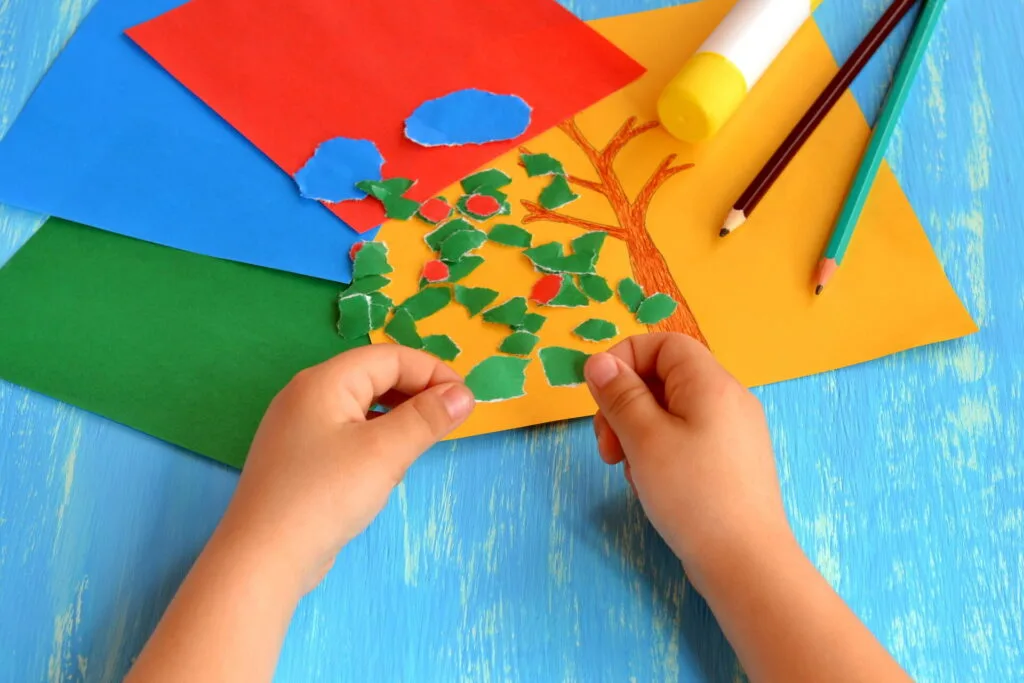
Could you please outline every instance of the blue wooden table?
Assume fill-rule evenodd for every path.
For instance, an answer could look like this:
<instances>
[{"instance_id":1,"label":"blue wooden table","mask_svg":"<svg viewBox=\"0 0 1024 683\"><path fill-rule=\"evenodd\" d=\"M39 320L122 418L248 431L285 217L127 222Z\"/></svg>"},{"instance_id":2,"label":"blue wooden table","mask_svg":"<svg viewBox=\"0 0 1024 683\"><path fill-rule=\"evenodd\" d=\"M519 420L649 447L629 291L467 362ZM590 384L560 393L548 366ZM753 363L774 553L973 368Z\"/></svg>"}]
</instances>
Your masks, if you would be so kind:
<instances>
[{"instance_id":1,"label":"blue wooden table","mask_svg":"<svg viewBox=\"0 0 1024 683\"><path fill-rule=\"evenodd\" d=\"M984 329L973 338L759 391L771 422L786 501L799 541L822 572L916 679L930 681L1024 681L1024 289L1024 229L1014 174L1024 163L1024 108L1019 87L1024 39L1024 2L952 0L889 156L960 295ZM434 449L413 469L374 528L347 548L324 585L303 602L289 634L277 677L283 681L733 681L741 676L735 658L702 601L682 580L678 566L652 533L617 473L599 464L588 423L578 422L459 442ZM118 680L140 648L227 504L238 475L206 460L16 386L0 383L0 679L16 681ZM0 134L6 131L47 66L94 0L0 0ZM880 0L829 0L817 15L838 57L848 54L886 4ZM0 264L28 238L43 217L0 206ZM864 111L876 112L899 49L894 43L856 84ZM644 0L595 0L571 4L585 19L648 8Z\"/></svg>"}]
</instances>

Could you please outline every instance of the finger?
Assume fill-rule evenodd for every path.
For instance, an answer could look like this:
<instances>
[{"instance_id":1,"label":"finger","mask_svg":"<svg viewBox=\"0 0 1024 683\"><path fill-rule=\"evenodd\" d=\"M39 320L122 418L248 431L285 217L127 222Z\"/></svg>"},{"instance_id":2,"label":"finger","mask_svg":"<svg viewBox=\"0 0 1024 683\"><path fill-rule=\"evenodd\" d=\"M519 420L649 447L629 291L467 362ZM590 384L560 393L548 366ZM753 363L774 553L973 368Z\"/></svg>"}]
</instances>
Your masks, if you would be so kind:
<instances>
[{"instance_id":1,"label":"finger","mask_svg":"<svg viewBox=\"0 0 1024 683\"><path fill-rule=\"evenodd\" d=\"M394 391L411 397L428 388L442 384L463 381L456 372L432 355L396 344L382 344L363 347L341 354L300 374L302 381L311 383L314 387L313 396L341 419L354 419L358 416L364 416L376 399Z\"/></svg>"},{"instance_id":2,"label":"finger","mask_svg":"<svg viewBox=\"0 0 1024 683\"><path fill-rule=\"evenodd\" d=\"M629 451L631 443L637 443L642 435L650 432L660 419L664 416L664 412L642 378L620 358L608 353L599 353L589 358L583 370L588 386L603 416L624 447Z\"/></svg>"},{"instance_id":3,"label":"finger","mask_svg":"<svg viewBox=\"0 0 1024 683\"><path fill-rule=\"evenodd\" d=\"M600 456L605 463L611 465L619 464L625 457L624 452L616 434L611 428L603 414L599 411L594 418L594 427Z\"/></svg>"},{"instance_id":4,"label":"finger","mask_svg":"<svg viewBox=\"0 0 1024 683\"><path fill-rule=\"evenodd\" d=\"M627 338L608 351L650 382L661 382L664 388L664 405L671 413L684 417L700 416L714 404L707 399L726 388L733 389L741 386L718 362L706 347L689 336L676 333L658 333Z\"/></svg>"},{"instance_id":5,"label":"finger","mask_svg":"<svg viewBox=\"0 0 1024 683\"><path fill-rule=\"evenodd\" d=\"M449 434L466 420L475 406L475 400L471 391L461 381L432 387L410 398L393 409L386 415L373 420L367 427L372 430L375 451L382 455L395 466L398 477L425 451Z\"/></svg>"},{"instance_id":6,"label":"finger","mask_svg":"<svg viewBox=\"0 0 1024 683\"><path fill-rule=\"evenodd\" d=\"M629 462L625 460L624 465L624 470L623 468L624 477L629 484L634 494L639 498L639 495L634 481L632 475L631 467Z\"/></svg>"}]
</instances>

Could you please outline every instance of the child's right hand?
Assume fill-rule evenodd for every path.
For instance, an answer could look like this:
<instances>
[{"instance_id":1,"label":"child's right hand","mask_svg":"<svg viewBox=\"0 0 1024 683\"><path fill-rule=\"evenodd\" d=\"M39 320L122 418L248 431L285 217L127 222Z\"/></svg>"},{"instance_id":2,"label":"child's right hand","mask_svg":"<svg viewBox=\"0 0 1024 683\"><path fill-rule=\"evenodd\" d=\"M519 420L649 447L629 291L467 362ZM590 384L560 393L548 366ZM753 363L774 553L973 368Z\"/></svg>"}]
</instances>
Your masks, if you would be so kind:
<instances>
[{"instance_id":1,"label":"child's right hand","mask_svg":"<svg viewBox=\"0 0 1024 683\"><path fill-rule=\"evenodd\" d=\"M783 507L769 433L759 401L722 367L705 347L685 335L664 333L630 338L589 360L585 370L588 385L600 409L594 420L601 458L610 465L625 461L625 475L631 482L652 524L682 561L694 586L704 594L717 569L751 556L774 539L792 537Z\"/></svg>"}]
</instances>

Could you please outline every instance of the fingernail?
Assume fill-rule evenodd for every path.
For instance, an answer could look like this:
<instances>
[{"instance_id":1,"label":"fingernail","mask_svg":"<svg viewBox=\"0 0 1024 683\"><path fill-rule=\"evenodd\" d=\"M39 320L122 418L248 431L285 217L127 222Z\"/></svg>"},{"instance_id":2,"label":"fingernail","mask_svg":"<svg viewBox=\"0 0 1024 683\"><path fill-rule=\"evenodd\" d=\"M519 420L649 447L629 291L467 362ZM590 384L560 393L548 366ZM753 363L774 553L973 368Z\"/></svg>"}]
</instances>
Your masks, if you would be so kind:
<instances>
[{"instance_id":1,"label":"fingernail","mask_svg":"<svg viewBox=\"0 0 1024 683\"><path fill-rule=\"evenodd\" d=\"M465 385L457 384L449 388L441 395L441 399L450 418L454 421L460 421L469 415L475 405L475 399L471 391Z\"/></svg>"},{"instance_id":2,"label":"fingernail","mask_svg":"<svg viewBox=\"0 0 1024 683\"><path fill-rule=\"evenodd\" d=\"M601 389L617 377L620 371L618 363L614 357L606 353L600 353L593 356L587 363L584 369L584 373L588 381L597 389Z\"/></svg>"}]
</instances>

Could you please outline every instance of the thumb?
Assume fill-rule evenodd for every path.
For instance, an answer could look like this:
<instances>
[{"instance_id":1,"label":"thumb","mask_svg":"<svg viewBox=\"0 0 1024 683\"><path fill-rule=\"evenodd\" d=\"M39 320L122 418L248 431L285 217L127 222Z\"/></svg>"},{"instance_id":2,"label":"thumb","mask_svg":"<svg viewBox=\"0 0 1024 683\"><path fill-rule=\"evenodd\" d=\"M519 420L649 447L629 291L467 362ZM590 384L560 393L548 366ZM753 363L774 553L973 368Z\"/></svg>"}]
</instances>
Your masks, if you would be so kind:
<instances>
[{"instance_id":1,"label":"thumb","mask_svg":"<svg viewBox=\"0 0 1024 683\"><path fill-rule=\"evenodd\" d=\"M467 419L475 406L475 400L470 390L463 383L447 383L430 388L408 399L383 416L369 422L367 426L375 432L376 442L384 451L382 455L401 467L403 472L424 452L450 433Z\"/></svg>"},{"instance_id":2,"label":"thumb","mask_svg":"<svg viewBox=\"0 0 1024 683\"><path fill-rule=\"evenodd\" d=\"M589 388L603 415L623 444L631 441L635 443L638 437L651 429L663 411L646 384L636 372L620 359L610 353L597 353L587 361L584 372Z\"/></svg>"}]
</instances>

